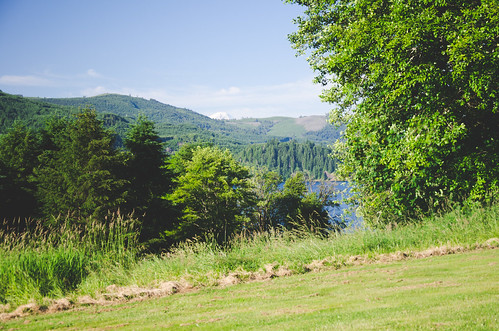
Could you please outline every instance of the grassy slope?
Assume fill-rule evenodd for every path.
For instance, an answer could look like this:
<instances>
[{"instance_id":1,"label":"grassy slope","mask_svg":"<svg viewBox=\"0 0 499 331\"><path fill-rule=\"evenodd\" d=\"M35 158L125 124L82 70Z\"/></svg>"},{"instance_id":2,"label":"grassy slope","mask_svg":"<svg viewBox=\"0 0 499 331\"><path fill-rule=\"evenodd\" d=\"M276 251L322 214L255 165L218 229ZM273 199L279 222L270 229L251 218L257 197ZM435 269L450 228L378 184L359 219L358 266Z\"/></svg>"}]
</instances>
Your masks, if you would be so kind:
<instances>
[{"instance_id":1,"label":"grassy slope","mask_svg":"<svg viewBox=\"0 0 499 331\"><path fill-rule=\"evenodd\" d=\"M236 120L231 120L226 123L243 128L258 128L268 136L283 137L291 137L299 139L309 139L313 141L321 141L321 139L313 136L313 133L322 130L328 125L326 121L326 116L307 116L298 118L284 117L273 117L257 119L253 118L247 118ZM325 142L331 142L326 140Z\"/></svg>"},{"instance_id":2,"label":"grassy slope","mask_svg":"<svg viewBox=\"0 0 499 331\"><path fill-rule=\"evenodd\" d=\"M300 275L221 288L208 288L198 291L145 301L107 307L90 307L83 310L36 316L6 322L0 329L16 328L38 330L63 328L68 329L114 328L125 329L203 329L207 330L250 329L349 329L353 330L380 329L425 329L490 330L499 329L499 289L498 266L499 250L495 249L392 263L367 265Z\"/></svg>"}]
</instances>

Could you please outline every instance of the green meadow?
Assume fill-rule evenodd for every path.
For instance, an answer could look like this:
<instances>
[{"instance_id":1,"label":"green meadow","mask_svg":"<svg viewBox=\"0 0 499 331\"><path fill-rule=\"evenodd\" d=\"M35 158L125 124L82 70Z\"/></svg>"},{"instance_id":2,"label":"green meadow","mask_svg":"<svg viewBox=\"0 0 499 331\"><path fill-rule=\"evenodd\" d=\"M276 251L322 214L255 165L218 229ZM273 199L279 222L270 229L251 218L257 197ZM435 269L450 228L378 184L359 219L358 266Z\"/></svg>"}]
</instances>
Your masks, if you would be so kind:
<instances>
[{"instance_id":1,"label":"green meadow","mask_svg":"<svg viewBox=\"0 0 499 331\"><path fill-rule=\"evenodd\" d=\"M465 330L497 330L499 326L499 281L498 275L499 250L491 249L436 257L350 267L337 270L333 269L224 287L208 287L186 293L124 304L83 307L72 311L38 315L7 321L0 329L48 330L57 329L67 330L86 329L152 330L157 329L189 330L193 329L210 330L255 329L261 330L290 329L329 329L352 330L384 329Z\"/></svg>"},{"instance_id":2,"label":"green meadow","mask_svg":"<svg viewBox=\"0 0 499 331\"><path fill-rule=\"evenodd\" d=\"M499 250L499 207L493 206L469 211L459 210L418 223L381 230L359 229L327 237L320 237L302 232L286 232L235 238L228 247L220 247L214 243L188 242L161 256L142 256L131 247L120 251L127 236L116 229L99 239L95 233L84 242L68 237L64 244L68 249L58 248L61 243L47 237L43 248L9 245L3 240L0 276L11 281L9 287L2 283L2 293L4 300L1 329L154 329L160 327L171 329L276 329L473 329L498 329L499 278L498 274ZM76 283L66 283L57 275L63 275L62 266L81 276ZM171 290L156 297L155 293L166 281L176 284ZM37 254L45 260L44 264L27 264L29 254ZM68 303L59 311L52 306L62 298ZM125 220L117 219L125 231L128 224ZM17 279L24 279L23 287L18 285ZM72 231L64 229L66 236ZM10 315L17 310L19 316Z\"/></svg>"}]
</instances>

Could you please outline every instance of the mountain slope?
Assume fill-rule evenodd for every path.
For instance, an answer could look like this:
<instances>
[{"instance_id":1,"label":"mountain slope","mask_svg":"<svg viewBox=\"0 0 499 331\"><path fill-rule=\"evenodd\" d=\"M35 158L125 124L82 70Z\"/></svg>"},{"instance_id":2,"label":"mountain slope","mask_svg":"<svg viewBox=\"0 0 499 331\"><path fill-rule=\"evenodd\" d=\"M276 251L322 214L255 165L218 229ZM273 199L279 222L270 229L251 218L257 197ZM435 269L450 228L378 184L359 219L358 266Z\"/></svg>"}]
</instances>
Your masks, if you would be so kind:
<instances>
[{"instance_id":1,"label":"mountain slope","mask_svg":"<svg viewBox=\"0 0 499 331\"><path fill-rule=\"evenodd\" d=\"M45 103L40 101L30 100L21 96L11 95L0 91L0 134L4 133L17 121L21 121L26 125L30 127L37 128L43 127L46 120L54 116L61 117L65 117L70 116L77 112L73 108Z\"/></svg>"},{"instance_id":2,"label":"mountain slope","mask_svg":"<svg viewBox=\"0 0 499 331\"><path fill-rule=\"evenodd\" d=\"M339 136L339 131L326 122L326 116L310 116L298 118L282 117L277 117L262 119L216 120L188 109L176 107L171 105L165 104L153 99L147 99L116 94L104 94L93 97L71 98L49 98L37 99L48 103L79 108L89 106L93 107L99 112L112 113L132 121L140 114L145 115L155 123L159 133L172 148L177 144L184 142L206 141L229 147L257 143L262 143L274 138L284 141L296 139L304 141L308 140L321 143L333 143Z\"/></svg>"},{"instance_id":3,"label":"mountain slope","mask_svg":"<svg viewBox=\"0 0 499 331\"><path fill-rule=\"evenodd\" d=\"M93 107L99 112L113 113L129 120L133 121L141 114L156 123L157 130L171 148L175 148L179 144L185 142L210 142L229 147L235 145L240 145L250 143L263 142L267 139L254 130L227 125L224 121L215 120L203 115L187 109L175 107L152 99L148 100L141 98L115 94L105 94L93 97L73 98L44 98L40 100L53 104L77 107Z\"/></svg>"},{"instance_id":4,"label":"mountain slope","mask_svg":"<svg viewBox=\"0 0 499 331\"><path fill-rule=\"evenodd\" d=\"M284 140L296 139L302 141L309 140L314 142L330 144L340 138L340 129L333 127L327 120L326 116L313 115L315 116L304 116L299 118L283 117L257 118L248 118L237 120L231 120L226 122L235 126L257 129L262 134L272 137L278 137Z\"/></svg>"}]
</instances>

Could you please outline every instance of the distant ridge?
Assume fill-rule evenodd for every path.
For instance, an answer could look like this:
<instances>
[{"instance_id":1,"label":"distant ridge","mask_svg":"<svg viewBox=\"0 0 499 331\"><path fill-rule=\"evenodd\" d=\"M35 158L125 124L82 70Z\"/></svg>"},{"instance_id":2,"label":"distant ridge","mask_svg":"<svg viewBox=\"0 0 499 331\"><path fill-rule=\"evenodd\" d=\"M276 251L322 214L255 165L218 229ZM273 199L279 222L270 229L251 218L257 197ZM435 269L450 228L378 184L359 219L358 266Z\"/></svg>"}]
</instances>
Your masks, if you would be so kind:
<instances>
[{"instance_id":1,"label":"distant ridge","mask_svg":"<svg viewBox=\"0 0 499 331\"><path fill-rule=\"evenodd\" d=\"M181 143L186 140L205 140L222 142L221 145L242 145L250 143L262 143L274 138L281 140L295 139L301 141L310 141L330 144L339 138L339 130L327 122L327 117L318 115L314 116L303 116L299 118L285 117L255 118L248 118L237 120L224 118L226 113L221 112L212 115L218 115L214 119L191 110L162 103L156 100L117 94L103 94L92 97L70 98L47 98L37 99L49 103L79 108L91 105L99 112L112 113L133 121L139 114L143 114L156 123L160 135L173 143ZM187 138L181 140L180 135Z\"/></svg>"}]
</instances>

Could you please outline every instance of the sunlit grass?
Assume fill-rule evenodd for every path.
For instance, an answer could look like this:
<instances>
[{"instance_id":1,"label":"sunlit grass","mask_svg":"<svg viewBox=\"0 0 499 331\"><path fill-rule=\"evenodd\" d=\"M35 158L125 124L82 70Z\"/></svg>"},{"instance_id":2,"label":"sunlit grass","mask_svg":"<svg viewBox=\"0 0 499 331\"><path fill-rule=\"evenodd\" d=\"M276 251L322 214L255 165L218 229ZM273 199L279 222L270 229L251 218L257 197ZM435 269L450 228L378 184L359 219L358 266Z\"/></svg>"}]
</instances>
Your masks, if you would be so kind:
<instances>
[{"instance_id":1,"label":"sunlit grass","mask_svg":"<svg viewBox=\"0 0 499 331\"><path fill-rule=\"evenodd\" d=\"M67 329L85 329L156 330L160 329L243 330L318 330L495 330L499 327L497 297L499 289L497 281L497 250L471 252L426 259L403 261L386 264L374 264L285 277L263 282L254 282L220 288L209 287L197 291L154 299L111 306L95 306L68 312L30 316L22 319L7 321L4 327L37 330Z\"/></svg>"},{"instance_id":2,"label":"sunlit grass","mask_svg":"<svg viewBox=\"0 0 499 331\"><path fill-rule=\"evenodd\" d=\"M269 267L274 270L283 268L294 274L303 274L310 270L309 264L317 260L325 260L324 265L334 268L341 268L349 263L350 257L359 255L367 259L383 254L397 252L412 252L440 246L460 246L472 248L494 237L499 238L499 205L484 209L479 208L466 212L456 210L443 216L425 220L420 223L381 230L361 229L323 237L304 232L291 232L279 231L241 235L233 239L228 247L220 247L212 241L190 241L179 245L166 254L140 257L134 220L117 215L105 224L95 223L86 227L72 227L63 222L56 228L35 227L18 235L4 230L0 232L0 302L9 305L10 310L21 304L31 301L43 302L44 298L73 297L88 295L96 297L102 294L108 285L131 286L153 286L166 281L183 281L198 287L218 285L220 279L231 273L237 273L243 282L248 273L264 273Z\"/></svg>"},{"instance_id":3,"label":"sunlit grass","mask_svg":"<svg viewBox=\"0 0 499 331\"><path fill-rule=\"evenodd\" d=\"M328 259L330 266L342 267L352 255L362 255L368 258L387 253L421 251L432 247L447 246L462 246L468 249L484 243L488 238L499 237L499 206L486 209L479 208L467 213L457 210L444 216L426 220L420 223L383 230L360 229L348 234L333 234L328 237L320 237L307 233L282 232L260 233L234 238L228 248L223 248L209 242L189 242L181 244L171 252L163 256L152 256L141 260L128 271L120 283L124 285L130 284L149 285L159 281L184 279L196 286L207 286L216 284L218 279L232 272L255 272L266 269L269 264L275 268L284 267L295 273L302 273L309 270L307 265L315 260Z\"/></svg>"}]
</instances>

